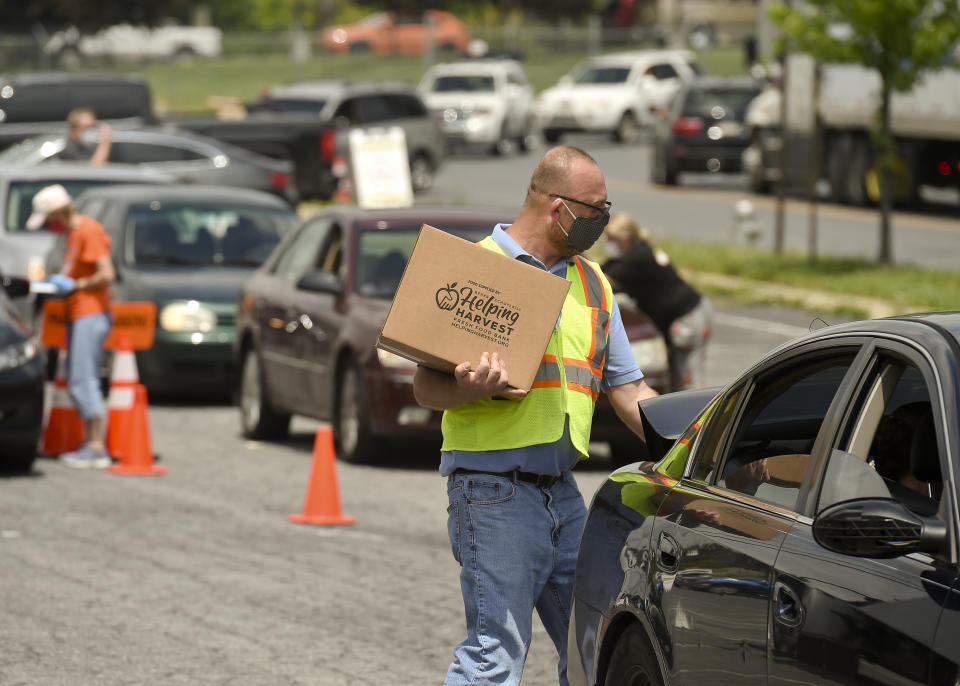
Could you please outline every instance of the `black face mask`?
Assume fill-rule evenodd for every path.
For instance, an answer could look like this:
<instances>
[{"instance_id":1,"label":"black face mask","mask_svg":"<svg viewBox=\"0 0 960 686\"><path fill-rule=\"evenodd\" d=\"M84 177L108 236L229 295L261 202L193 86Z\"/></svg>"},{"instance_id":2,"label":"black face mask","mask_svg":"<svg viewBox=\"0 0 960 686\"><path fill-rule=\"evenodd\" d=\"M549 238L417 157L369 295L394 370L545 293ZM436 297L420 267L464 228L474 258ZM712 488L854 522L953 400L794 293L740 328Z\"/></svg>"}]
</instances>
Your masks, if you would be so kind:
<instances>
[{"instance_id":1,"label":"black face mask","mask_svg":"<svg viewBox=\"0 0 960 686\"><path fill-rule=\"evenodd\" d=\"M561 202L574 219L573 223L569 231L564 230L561 224L557 222L558 226L565 235L567 245L581 252L589 249L601 236L609 220L609 214L605 214L599 217L585 217L575 215L562 199Z\"/></svg>"}]
</instances>

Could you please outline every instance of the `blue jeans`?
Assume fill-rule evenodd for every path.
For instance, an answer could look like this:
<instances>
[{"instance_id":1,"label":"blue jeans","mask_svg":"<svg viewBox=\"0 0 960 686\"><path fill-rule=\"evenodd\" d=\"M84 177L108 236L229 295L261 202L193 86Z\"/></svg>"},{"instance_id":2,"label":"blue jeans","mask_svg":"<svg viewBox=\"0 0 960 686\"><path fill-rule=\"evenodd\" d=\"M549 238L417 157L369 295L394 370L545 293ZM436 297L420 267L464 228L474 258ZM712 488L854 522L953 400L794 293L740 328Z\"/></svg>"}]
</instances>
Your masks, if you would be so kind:
<instances>
[{"instance_id":1,"label":"blue jeans","mask_svg":"<svg viewBox=\"0 0 960 686\"><path fill-rule=\"evenodd\" d=\"M99 372L103 354L103 344L111 327L111 316L107 313L98 313L79 318L69 323L68 332L67 383L69 395L83 420L104 416L104 406Z\"/></svg>"},{"instance_id":2,"label":"blue jeans","mask_svg":"<svg viewBox=\"0 0 960 686\"><path fill-rule=\"evenodd\" d=\"M582 495L569 471L561 481L544 488L506 476L456 473L448 477L448 532L454 556L461 567L461 589L465 608L467 638L457 646L445 682L445 686L519 685L531 638L534 608L557 649L559 685L566 686L567 636L576 562L586 511Z\"/></svg>"}]
</instances>

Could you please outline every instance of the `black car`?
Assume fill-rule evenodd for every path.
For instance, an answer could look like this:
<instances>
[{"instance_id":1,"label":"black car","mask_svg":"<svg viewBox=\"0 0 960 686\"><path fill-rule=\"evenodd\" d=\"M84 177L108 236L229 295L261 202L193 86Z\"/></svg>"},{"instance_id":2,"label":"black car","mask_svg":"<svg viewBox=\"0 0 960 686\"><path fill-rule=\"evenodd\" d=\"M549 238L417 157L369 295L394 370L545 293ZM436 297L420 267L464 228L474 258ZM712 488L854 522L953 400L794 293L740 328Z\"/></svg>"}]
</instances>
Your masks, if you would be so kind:
<instances>
[{"instance_id":1,"label":"black car","mask_svg":"<svg viewBox=\"0 0 960 686\"><path fill-rule=\"evenodd\" d=\"M761 84L754 79L735 77L698 77L677 95L666 118L658 127L654 144L653 179L657 184L676 185L680 172L739 173L742 168L741 157L750 140L750 133L744 123L747 106L761 92Z\"/></svg>"},{"instance_id":2,"label":"black car","mask_svg":"<svg viewBox=\"0 0 960 686\"><path fill-rule=\"evenodd\" d=\"M763 684L956 684L960 675L960 521L957 474L960 466L960 312L897 317L826 327L775 349L724 388L671 394L640 403L652 459L614 471L598 489L590 507L579 554L571 622L568 676L572 685L752 683Z\"/></svg>"},{"instance_id":3,"label":"black car","mask_svg":"<svg viewBox=\"0 0 960 686\"><path fill-rule=\"evenodd\" d=\"M45 368L42 347L38 338L17 313L8 297L23 296L30 287L25 279L0 276L0 470L21 472L29 471L34 461L42 429L44 413L44 392Z\"/></svg>"},{"instance_id":4,"label":"black car","mask_svg":"<svg viewBox=\"0 0 960 686\"><path fill-rule=\"evenodd\" d=\"M476 242L489 234L496 223L512 221L510 213L478 208L426 207L366 210L342 206L326 210L306 220L244 285L237 309L237 358L241 367L240 415L243 433L252 439L285 438L293 413L332 421L339 459L355 462L369 461L389 452L399 441L431 441L439 447L441 413L418 405L412 391L415 363L374 347L423 222ZM665 342L647 317L623 308L622 317L632 351L652 387L665 391L669 382ZM616 460L635 453L643 445L620 421L603 394L598 401L593 430L595 440L608 442Z\"/></svg>"},{"instance_id":5,"label":"black car","mask_svg":"<svg viewBox=\"0 0 960 686\"><path fill-rule=\"evenodd\" d=\"M296 214L286 202L270 194L228 187L172 184L167 186L121 185L91 189L76 199L77 212L98 220L110 235L117 278L111 289L114 301L150 301L158 305L154 347L136 352L139 377L152 393L229 397L236 383L233 350L235 336L234 317L236 297L244 281L270 254L281 238L297 224ZM63 256L62 241L51 254L47 272L58 272Z\"/></svg>"}]
</instances>

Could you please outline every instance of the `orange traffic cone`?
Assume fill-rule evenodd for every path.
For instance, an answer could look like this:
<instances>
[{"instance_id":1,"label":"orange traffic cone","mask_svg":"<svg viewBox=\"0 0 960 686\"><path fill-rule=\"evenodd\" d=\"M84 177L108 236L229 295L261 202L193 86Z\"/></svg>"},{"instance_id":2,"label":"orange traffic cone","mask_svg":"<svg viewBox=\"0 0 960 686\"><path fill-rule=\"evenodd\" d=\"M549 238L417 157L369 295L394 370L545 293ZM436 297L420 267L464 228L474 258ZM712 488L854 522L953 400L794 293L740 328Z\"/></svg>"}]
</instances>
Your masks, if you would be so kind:
<instances>
[{"instance_id":1,"label":"orange traffic cone","mask_svg":"<svg viewBox=\"0 0 960 686\"><path fill-rule=\"evenodd\" d=\"M42 454L53 456L78 449L83 443L84 437L84 424L75 407L67 391L66 368L67 351L64 345L60 347L58 358L57 368L54 384L53 401L43 439Z\"/></svg>"},{"instance_id":2,"label":"orange traffic cone","mask_svg":"<svg viewBox=\"0 0 960 686\"><path fill-rule=\"evenodd\" d=\"M314 455L303 513L289 515L289 520L298 523L321 525L341 525L354 524L357 519L342 515L341 511L335 464L335 452L332 432L329 426L321 426L317 431L314 447Z\"/></svg>"},{"instance_id":3,"label":"orange traffic cone","mask_svg":"<svg viewBox=\"0 0 960 686\"><path fill-rule=\"evenodd\" d=\"M136 388L139 382L136 360L129 335L124 335L119 338L112 366L110 390L108 397L108 409L107 428L105 441L107 452L115 458L121 458L128 443L129 424L135 405Z\"/></svg>"},{"instance_id":4,"label":"orange traffic cone","mask_svg":"<svg viewBox=\"0 0 960 686\"><path fill-rule=\"evenodd\" d=\"M167 473L168 467L155 466L151 446L149 427L147 394L145 386L138 384L135 388L135 394L134 407L129 418L127 432L127 442L121 454L121 463L107 467L107 471L115 474L128 475L161 475Z\"/></svg>"}]
</instances>

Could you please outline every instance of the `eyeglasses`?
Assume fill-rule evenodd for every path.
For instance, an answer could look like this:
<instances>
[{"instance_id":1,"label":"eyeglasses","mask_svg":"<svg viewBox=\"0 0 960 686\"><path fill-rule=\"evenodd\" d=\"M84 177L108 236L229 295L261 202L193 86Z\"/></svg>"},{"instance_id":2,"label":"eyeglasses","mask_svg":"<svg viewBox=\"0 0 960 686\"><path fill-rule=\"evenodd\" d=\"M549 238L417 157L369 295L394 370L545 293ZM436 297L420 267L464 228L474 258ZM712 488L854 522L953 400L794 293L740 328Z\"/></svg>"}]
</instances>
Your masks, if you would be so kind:
<instances>
[{"instance_id":1,"label":"eyeglasses","mask_svg":"<svg viewBox=\"0 0 960 686\"><path fill-rule=\"evenodd\" d=\"M604 201L602 205L595 205L581 201L562 195L554 193L547 193L531 185L530 188L535 192L543 193L549 197L553 197L578 204L589 208L601 215L609 215L612 204L610 201Z\"/></svg>"}]
</instances>

